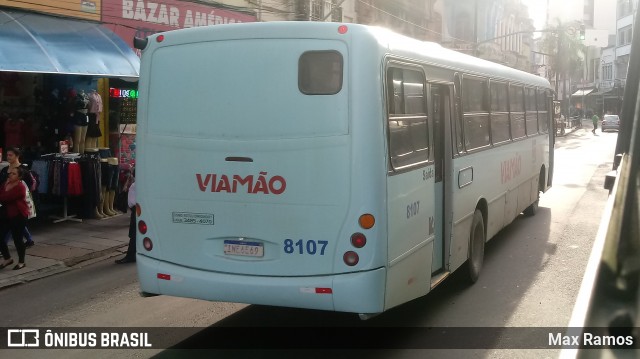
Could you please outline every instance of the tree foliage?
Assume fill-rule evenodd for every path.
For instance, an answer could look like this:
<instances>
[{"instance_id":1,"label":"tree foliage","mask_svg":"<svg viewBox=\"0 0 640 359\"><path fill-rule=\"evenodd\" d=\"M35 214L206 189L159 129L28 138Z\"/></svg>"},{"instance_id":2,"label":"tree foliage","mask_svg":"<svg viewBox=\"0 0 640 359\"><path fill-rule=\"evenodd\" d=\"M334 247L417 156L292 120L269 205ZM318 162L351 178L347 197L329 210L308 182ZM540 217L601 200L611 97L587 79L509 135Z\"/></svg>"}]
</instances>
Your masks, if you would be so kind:
<instances>
[{"instance_id":1,"label":"tree foliage","mask_svg":"<svg viewBox=\"0 0 640 359\"><path fill-rule=\"evenodd\" d=\"M545 32L541 41L542 52L552 55L549 60L549 75L553 78L556 74L565 75L561 77L576 79L580 78L582 74L583 64L583 56L585 48L578 36L579 28L578 24L563 23L558 19L556 19L556 25L549 27L549 32ZM558 49L561 55L558 58Z\"/></svg>"}]
</instances>

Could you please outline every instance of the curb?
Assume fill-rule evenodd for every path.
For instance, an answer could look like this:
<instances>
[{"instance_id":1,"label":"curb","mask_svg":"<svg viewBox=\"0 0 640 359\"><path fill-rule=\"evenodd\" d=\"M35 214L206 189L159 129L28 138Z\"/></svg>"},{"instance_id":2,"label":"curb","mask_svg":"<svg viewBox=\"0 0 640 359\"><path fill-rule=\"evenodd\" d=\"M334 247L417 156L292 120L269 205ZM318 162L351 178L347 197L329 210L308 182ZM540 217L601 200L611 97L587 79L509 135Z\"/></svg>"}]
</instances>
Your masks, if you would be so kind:
<instances>
[{"instance_id":1,"label":"curb","mask_svg":"<svg viewBox=\"0 0 640 359\"><path fill-rule=\"evenodd\" d=\"M99 251L93 252L77 257L67 259L63 261L59 261L52 265L27 272L27 273L8 278L4 280L0 280L0 291L4 289L22 284L25 284L33 281L69 271L75 268L79 268L109 259L113 257L119 256L123 253L122 250L126 251L128 247L128 243L126 245L104 249Z\"/></svg>"},{"instance_id":2,"label":"curb","mask_svg":"<svg viewBox=\"0 0 640 359\"><path fill-rule=\"evenodd\" d=\"M119 249L125 248L125 251L129 244L117 247L113 247L97 251L88 253L83 255L67 259L63 261L64 265L71 267L75 266L83 262L98 258L103 257L114 252L119 252Z\"/></svg>"},{"instance_id":3,"label":"curb","mask_svg":"<svg viewBox=\"0 0 640 359\"><path fill-rule=\"evenodd\" d=\"M67 271L73 268L67 267L63 262L59 262L50 266L31 271L27 273L12 277L0 282L0 290L17 285L26 283Z\"/></svg>"}]
</instances>

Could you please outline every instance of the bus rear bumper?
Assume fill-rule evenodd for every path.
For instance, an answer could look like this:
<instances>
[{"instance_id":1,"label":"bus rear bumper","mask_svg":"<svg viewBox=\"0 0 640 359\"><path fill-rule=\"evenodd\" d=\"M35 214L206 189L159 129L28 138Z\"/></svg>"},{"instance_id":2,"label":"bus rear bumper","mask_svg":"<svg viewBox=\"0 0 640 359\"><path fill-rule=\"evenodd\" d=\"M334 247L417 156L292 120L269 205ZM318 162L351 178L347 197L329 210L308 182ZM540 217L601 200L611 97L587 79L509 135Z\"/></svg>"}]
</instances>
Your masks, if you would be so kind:
<instances>
[{"instance_id":1,"label":"bus rear bumper","mask_svg":"<svg viewBox=\"0 0 640 359\"><path fill-rule=\"evenodd\" d=\"M206 300L302 308L357 313L381 313L384 309L384 301L386 270L382 268L362 272L323 276L287 277L253 276L204 271L169 263L141 255L137 255L137 267L141 292L148 295L157 294Z\"/></svg>"}]
</instances>

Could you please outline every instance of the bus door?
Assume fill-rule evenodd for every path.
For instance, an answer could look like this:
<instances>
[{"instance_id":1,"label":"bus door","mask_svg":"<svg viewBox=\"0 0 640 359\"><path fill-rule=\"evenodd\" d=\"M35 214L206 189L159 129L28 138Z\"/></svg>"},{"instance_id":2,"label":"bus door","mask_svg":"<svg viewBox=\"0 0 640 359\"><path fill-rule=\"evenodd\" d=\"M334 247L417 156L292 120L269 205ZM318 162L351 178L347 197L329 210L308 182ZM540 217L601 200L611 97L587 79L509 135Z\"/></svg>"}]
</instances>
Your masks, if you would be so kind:
<instances>
[{"instance_id":1,"label":"bus door","mask_svg":"<svg viewBox=\"0 0 640 359\"><path fill-rule=\"evenodd\" d=\"M433 203L434 192L435 167L432 159L432 148L428 114L428 94L423 69L417 66L390 62L387 69L388 144L390 161L387 179L388 263L385 305L387 309L426 294L430 289L435 219Z\"/></svg>"},{"instance_id":2,"label":"bus door","mask_svg":"<svg viewBox=\"0 0 640 359\"><path fill-rule=\"evenodd\" d=\"M451 207L446 205L446 199L450 200L451 196L446 196L445 176L446 170L450 167L451 155L445 155L445 148L452 148L445 144L446 139L451 137L445 136L451 115L451 94L453 90L452 85L440 84L431 84L431 114L433 130L435 172L434 176L435 184L434 201L433 205L435 209L433 223L429 223L430 228L433 228L435 232L435 238L432 265L432 274L438 274L445 271L448 266L448 262L446 254L449 253L450 237L450 232L445 224L446 213L451 213L445 209Z\"/></svg>"}]
</instances>

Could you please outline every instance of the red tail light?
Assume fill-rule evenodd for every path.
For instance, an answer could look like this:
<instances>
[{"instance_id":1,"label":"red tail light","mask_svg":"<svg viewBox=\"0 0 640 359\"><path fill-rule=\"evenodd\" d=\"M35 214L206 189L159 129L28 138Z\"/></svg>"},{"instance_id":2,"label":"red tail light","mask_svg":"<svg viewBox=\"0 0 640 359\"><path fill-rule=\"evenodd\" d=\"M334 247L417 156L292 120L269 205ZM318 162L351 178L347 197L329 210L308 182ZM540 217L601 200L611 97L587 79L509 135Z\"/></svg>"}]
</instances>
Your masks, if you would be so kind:
<instances>
[{"instance_id":1,"label":"red tail light","mask_svg":"<svg viewBox=\"0 0 640 359\"><path fill-rule=\"evenodd\" d=\"M138 229L141 234L146 234L148 228L147 227L146 223L143 221L139 221L138 224Z\"/></svg>"},{"instance_id":2,"label":"red tail light","mask_svg":"<svg viewBox=\"0 0 640 359\"><path fill-rule=\"evenodd\" d=\"M349 251L344 253L343 257L343 261L349 266L355 266L359 261L359 257L357 253L353 251Z\"/></svg>"},{"instance_id":3,"label":"red tail light","mask_svg":"<svg viewBox=\"0 0 640 359\"><path fill-rule=\"evenodd\" d=\"M359 248L361 248L365 246L367 241L365 235L361 233L354 233L351 237L351 243L354 247Z\"/></svg>"}]
</instances>

